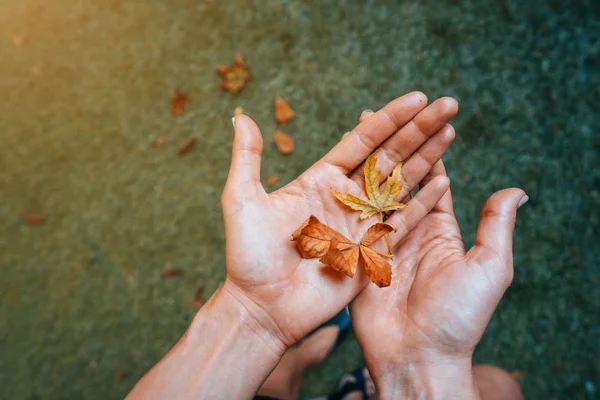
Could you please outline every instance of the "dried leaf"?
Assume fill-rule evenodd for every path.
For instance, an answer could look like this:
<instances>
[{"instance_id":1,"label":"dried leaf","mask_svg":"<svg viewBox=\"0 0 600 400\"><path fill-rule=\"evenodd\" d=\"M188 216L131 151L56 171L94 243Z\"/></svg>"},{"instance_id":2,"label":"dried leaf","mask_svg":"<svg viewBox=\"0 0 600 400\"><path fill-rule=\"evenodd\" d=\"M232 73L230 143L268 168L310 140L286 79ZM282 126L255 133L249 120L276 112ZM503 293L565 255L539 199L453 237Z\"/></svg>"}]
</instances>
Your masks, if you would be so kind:
<instances>
[{"instance_id":1,"label":"dried leaf","mask_svg":"<svg viewBox=\"0 0 600 400\"><path fill-rule=\"evenodd\" d=\"M339 243L337 247L341 250L348 249L357 245L337 231L322 223L312 214L304 224L301 232L296 231L292 236L293 240L297 241L298 248L303 258L319 258L324 256L327 252L330 246L330 242L333 237L337 238Z\"/></svg>"},{"instance_id":2,"label":"dried leaf","mask_svg":"<svg viewBox=\"0 0 600 400\"><path fill-rule=\"evenodd\" d=\"M251 69L250 65L245 63L242 56L238 55L232 67L220 65L216 67L217 71L220 75L222 79L220 87L232 93L239 93L247 84L251 76Z\"/></svg>"},{"instance_id":3,"label":"dried leaf","mask_svg":"<svg viewBox=\"0 0 600 400\"><path fill-rule=\"evenodd\" d=\"M291 154L294 150L294 139L289 135L276 129L274 136L274 141L276 145L278 150L281 154L286 155Z\"/></svg>"},{"instance_id":4,"label":"dried leaf","mask_svg":"<svg viewBox=\"0 0 600 400\"><path fill-rule=\"evenodd\" d=\"M292 240L297 240L297 246L302 258L319 258L322 263L327 265L335 270L352 278L356 271L359 259L362 259L367 274L371 280L380 287L390 286L392 273L391 266L386 259L393 256L380 253L367 247L394 230L389 224L378 223L369 228L359 244L354 243L340 233L319 221L315 216L311 215L292 235Z\"/></svg>"},{"instance_id":5,"label":"dried leaf","mask_svg":"<svg viewBox=\"0 0 600 400\"><path fill-rule=\"evenodd\" d=\"M185 154L191 150L194 146L196 142L196 138L190 138L186 140L186 141L182 143L178 149L177 154L178 155L180 156Z\"/></svg>"},{"instance_id":6,"label":"dried leaf","mask_svg":"<svg viewBox=\"0 0 600 400\"><path fill-rule=\"evenodd\" d=\"M518 379L524 376L525 375L524 372L523 372L519 370L515 370L512 372L512 376L516 379Z\"/></svg>"},{"instance_id":7,"label":"dried leaf","mask_svg":"<svg viewBox=\"0 0 600 400\"><path fill-rule=\"evenodd\" d=\"M19 215L21 219L30 225L35 226L43 225L45 221L45 217L46 218L44 214L34 214L22 212L20 212Z\"/></svg>"},{"instance_id":8,"label":"dried leaf","mask_svg":"<svg viewBox=\"0 0 600 400\"><path fill-rule=\"evenodd\" d=\"M337 248L339 243L337 237L333 237L330 242L329 248L324 256L319 260L324 264L329 266L335 270L348 276L352 278L354 275L356 270L357 264L352 264L349 259L344 256L341 251ZM357 248L355 247L353 250Z\"/></svg>"},{"instance_id":9,"label":"dried leaf","mask_svg":"<svg viewBox=\"0 0 600 400\"><path fill-rule=\"evenodd\" d=\"M203 306L204 302L203 296L204 292L204 288L201 286L199 286L196 291L194 298L191 300L191 304L195 306L197 308L195 309L199 309Z\"/></svg>"},{"instance_id":10,"label":"dried leaf","mask_svg":"<svg viewBox=\"0 0 600 400\"><path fill-rule=\"evenodd\" d=\"M175 267L171 266L162 271L161 274L162 277L166 277L183 276L184 272L183 270Z\"/></svg>"},{"instance_id":11,"label":"dried leaf","mask_svg":"<svg viewBox=\"0 0 600 400\"><path fill-rule=\"evenodd\" d=\"M118 380L122 380L126 379L128 375L124 371L120 370L117 370L115 373L115 378Z\"/></svg>"},{"instance_id":12,"label":"dried leaf","mask_svg":"<svg viewBox=\"0 0 600 400\"><path fill-rule=\"evenodd\" d=\"M386 258L375 251L365 246L360 246L360 254L364 264L365 270L371 281L381 288L389 286L391 282L391 278L392 274L391 267Z\"/></svg>"},{"instance_id":13,"label":"dried leaf","mask_svg":"<svg viewBox=\"0 0 600 400\"><path fill-rule=\"evenodd\" d=\"M267 184L270 186L274 185L278 182L280 178L280 174L276 174L269 176L267 179Z\"/></svg>"},{"instance_id":14,"label":"dried leaf","mask_svg":"<svg viewBox=\"0 0 600 400\"><path fill-rule=\"evenodd\" d=\"M365 233L362 238L360 244L363 246L370 246L379 239L384 236L396 230L393 227L387 224L381 223L376 223L369 228Z\"/></svg>"},{"instance_id":15,"label":"dried leaf","mask_svg":"<svg viewBox=\"0 0 600 400\"><path fill-rule=\"evenodd\" d=\"M160 147L163 143L163 139L160 137L158 137L152 141L151 146L157 148L155 147Z\"/></svg>"},{"instance_id":16,"label":"dried leaf","mask_svg":"<svg viewBox=\"0 0 600 400\"><path fill-rule=\"evenodd\" d=\"M278 123L282 125L286 125L289 122L294 118L295 114L290 106L284 99L276 95L274 104L275 114L275 118Z\"/></svg>"},{"instance_id":17,"label":"dried leaf","mask_svg":"<svg viewBox=\"0 0 600 400\"><path fill-rule=\"evenodd\" d=\"M400 203L393 200L402 192L402 163L399 163L394 169L391 176L387 179L383 190L380 192L380 185L381 171L375 168L377 159L375 152L366 160L364 169L365 181L365 189L367 196L367 200L364 200L350 194L344 194L334 189L331 189L335 197L343 203L354 210L361 211L360 219L364 220L376 214L383 216L384 213L400 209L406 207L406 204Z\"/></svg>"},{"instance_id":18,"label":"dried leaf","mask_svg":"<svg viewBox=\"0 0 600 400\"><path fill-rule=\"evenodd\" d=\"M173 115L177 116L181 115L189 102L189 97L178 89L176 89L172 98L172 111Z\"/></svg>"}]
</instances>

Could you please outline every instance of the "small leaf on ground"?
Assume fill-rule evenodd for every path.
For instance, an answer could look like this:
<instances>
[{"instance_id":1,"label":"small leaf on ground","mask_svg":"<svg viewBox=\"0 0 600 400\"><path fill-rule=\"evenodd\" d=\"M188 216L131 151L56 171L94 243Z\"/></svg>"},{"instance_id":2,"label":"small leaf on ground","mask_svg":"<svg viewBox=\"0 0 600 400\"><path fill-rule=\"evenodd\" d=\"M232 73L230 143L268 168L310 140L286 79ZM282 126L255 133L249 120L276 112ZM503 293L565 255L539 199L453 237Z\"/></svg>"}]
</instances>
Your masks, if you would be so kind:
<instances>
[{"instance_id":1,"label":"small leaf on ground","mask_svg":"<svg viewBox=\"0 0 600 400\"><path fill-rule=\"evenodd\" d=\"M172 97L172 103L171 101L172 109L172 114L176 116L181 115L189 102L189 97L178 89L174 93Z\"/></svg>"},{"instance_id":2,"label":"small leaf on ground","mask_svg":"<svg viewBox=\"0 0 600 400\"><path fill-rule=\"evenodd\" d=\"M276 129L274 136L274 141L280 154L286 155L291 154L294 150L294 138L289 135Z\"/></svg>"},{"instance_id":3,"label":"small leaf on ground","mask_svg":"<svg viewBox=\"0 0 600 400\"><path fill-rule=\"evenodd\" d=\"M128 375L124 371L120 370L117 370L115 373L115 378L118 380L122 380L126 379Z\"/></svg>"},{"instance_id":4,"label":"small leaf on ground","mask_svg":"<svg viewBox=\"0 0 600 400\"><path fill-rule=\"evenodd\" d=\"M251 69L250 65L245 63L242 56L238 55L235 60L234 64L231 66L220 65L216 67L217 71L222 79L220 87L232 93L239 93L247 84L251 76Z\"/></svg>"},{"instance_id":5,"label":"small leaf on ground","mask_svg":"<svg viewBox=\"0 0 600 400\"><path fill-rule=\"evenodd\" d=\"M203 306L204 302L203 293L204 295L204 290L203 286L199 286L196 291L194 298L189 302L197 308L195 309L199 309Z\"/></svg>"},{"instance_id":6,"label":"small leaf on ground","mask_svg":"<svg viewBox=\"0 0 600 400\"><path fill-rule=\"evenodd\" d=\"M275 118L277 122L281 125L285 125L289 122L293 120L295 116L295 113L290 106L284 99L279 96L276 96L274 103L275 114Z\"/></svg>"},{"instance_id":7,"label":"small leaf on ground","mask_svg":"<svg viewBox=\"0 0 600 400\"><path fill-rule=\"evenodd\" d=\"M20 212L19 215L21 219L30 225L35 226L43 225L45 221L46 218L44 214L34 214L30 213Z\"/></svg>"},{"instance_id":8,"label":"small leaf on ground","mask_svg":"<svg viewBox=\"0 0 600 400\"><path fill-rule=\"evenodd\" d=\"M180 156L185 154L191 150L194 146L196 142L196 138L190 138L188 139L182 143L178 149L177 154L178 155Z\"/></svg>"},{"instance_id":9,"label":"small leaf on ground","mask_svg":"<svg viewBox=\"0 0 600 400\"><path fill-rule=\"evenodd\" d=\"M274 185L279 181L280 177L280 175L278 174L273 174L267 178L267 183L269 186L273 186Z\"/></svg>"},{"instance_id":10,"label":"small leaf on ground","mask_svg":"<svg viewBox=\"0 0 600 400\"><path fill-rule=\"evenodd\" d=\"M181 269L171 266L162 271L161 274L162 277L168 277L183 276L185 272Z\"/></svg>"},{"instance_id":11,"label":"small leaf on ground","mask_svg":"<svg viewBox=\"0 0 600 400\"><path fill-rule=\"evenodd\" d=\"M152 147L160 147L164 142L162 138L160 137L158 137L152 141L151 146Z\"/></svg>"}]
</instances>

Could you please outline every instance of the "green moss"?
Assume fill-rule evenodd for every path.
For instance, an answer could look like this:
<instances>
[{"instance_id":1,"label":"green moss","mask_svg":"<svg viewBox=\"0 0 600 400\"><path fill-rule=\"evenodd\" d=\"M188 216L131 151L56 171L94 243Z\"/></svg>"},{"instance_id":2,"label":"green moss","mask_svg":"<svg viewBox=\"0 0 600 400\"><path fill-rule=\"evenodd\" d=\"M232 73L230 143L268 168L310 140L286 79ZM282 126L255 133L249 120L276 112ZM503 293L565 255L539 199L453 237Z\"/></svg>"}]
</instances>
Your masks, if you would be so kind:
<instances>
[{"instance_id":1,"label":"green moss","mask_svg":"<svg viewBox=\"0 0 600 400\"><path fill-rule=\"evenodd\" d=\"M162 356L184 331L195 311L187 304L199 284L210 294L224 278L224 238L218 199L227 174L231 136L230 115L239 104L260 124L266 139L263 174L282 173L281 185L295 177L326 152L354 123L363 108L376 108L406 91L421 89L431 98L449 94L459 99L462 108L454 123L458 136L447 158L459 219L468 245L473 241L480 206L495 189L520 185L532 199L519 213L515 245L515 279L476 353L476 360L526 372L522 382L527 398L559 399L592 398L600 385L598 360L600 289L597 242L599 193L600 11L593 2L528 1L442 1L408 2L351 0L331 2L257 0L213 1L188 0L132 2L113 0L4 0L0 6L0 144L0 267L3 273L0 282L0 398L116 398L124 395L142 374ZM343 372L362 365L361 352L352 338L307 377L302 394L308 397L332 390ZM293 105L297 117L286 131L296 137L297 151L290 157L279 156L270 139L275 127L271 107L277 93ZM230 62L241 52L253 66L254 80L238 97L220 91L213 65ZM181 124L170 115L169 98L176 87L192 97ZM27 227L16 217L20 210L46 213L49 219L42 228ZM178 144L191 135L199 138L196 148L184 157L174 156ZM186 270L185 278L162 279L158 274L169 263ZM165 139L164 147L151 150L148 145L157 135ZM128 372L126 380L115 380L116 369Z\"/></svg>"}]
</instances>

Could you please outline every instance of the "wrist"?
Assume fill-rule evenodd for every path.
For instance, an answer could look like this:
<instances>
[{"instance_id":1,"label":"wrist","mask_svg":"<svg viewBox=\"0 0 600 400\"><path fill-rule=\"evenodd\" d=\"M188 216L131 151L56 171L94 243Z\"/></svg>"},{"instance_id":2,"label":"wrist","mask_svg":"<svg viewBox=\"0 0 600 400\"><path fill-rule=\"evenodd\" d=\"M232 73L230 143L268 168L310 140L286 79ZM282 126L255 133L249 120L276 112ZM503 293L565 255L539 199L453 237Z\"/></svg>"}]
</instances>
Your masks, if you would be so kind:
<instances>
[{"instance_id":1,"label":"wrist","mask_svg":"<svg viewBox=\"0 0 600 400\"><path fill-rule=\"evenodd\" d=\"M174 398L178 399L207 398L251 398L251 394L256 392L279 362L285 350L281 345L276 336L271 335L267 324L256 316L257 312L251 310L222 286L209 300L196 315L191 325L182 338L160 362L142 378L130 394L129 398Z\"/></svg>"},{"instance_id":2,"label":"wrist","mask_svg":"<svg viewBox=\"0 0 600 400\"><path fill-rule=\"evenodd\" d=\"M198 339L202 341L202 333L208 321L212 324L217 324L223 329L228 330L237 336L268 353L280 358L287 349L277 325L263 309L249 299L233 284L227 281L219 288L204 306L200 309L186 334L187 340L193 342Z\"/></svg>"},{"instance_id":3,"label":"wrist","mask_svg":"<svg viewBox=\"0 0 600 400\"><path fill-rule=\"evenodd\" d=\"M377 374L372 375L378 394L378 399L383 400L400 398L413 399L444 399L479 400L480 396L474 377L472 367L472 361L470 357L459 359L446 359L441 356L438 360L430 360L426 362L406 362L399 366Z\"/></svg>"}]
</instances>

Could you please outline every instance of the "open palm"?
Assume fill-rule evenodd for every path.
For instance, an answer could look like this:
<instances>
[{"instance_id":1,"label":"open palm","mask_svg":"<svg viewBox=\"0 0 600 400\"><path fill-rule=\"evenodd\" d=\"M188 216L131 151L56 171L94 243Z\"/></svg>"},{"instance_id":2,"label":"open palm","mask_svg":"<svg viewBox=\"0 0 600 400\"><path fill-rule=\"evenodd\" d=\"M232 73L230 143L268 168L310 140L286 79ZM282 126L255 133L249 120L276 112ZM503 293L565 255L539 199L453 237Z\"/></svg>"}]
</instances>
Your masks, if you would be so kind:
<instances>
[{"instance_id":1,"label":"open palm","mask_svg":"<svg viewBox=\"0 0 600 400\"><path fill-rule=\"evenodd\" d=\"M273 323L275 332L284 346L290 346L347 305L369 283L365 273L358 273L352 280L322 266L318 260L301 258L290 236L311 214L348 237L358 239L370 225L376 222L376 218L360 222L354 213L340 205L331 194L330 188L359 195L363 192L362 167L352 173L381 143L382 176L387 176L396 164L410 157L404 168L407 179L404 196L423 179L453 140L454 132L447 122L456 113L457 107L453 99L441 98L425 109L426 99L423 94L415 92L394 100L366 121L362 122L323 158L290 184L271 194L267 194L260 184L260 156L262 152L262 138L258 128L251 119L245 116L236 117L232 165L222 200L227 241L227 278L224 289ZM398 242L432 209L448 188L448 178L441 176L430 181L417 195L402 212L394 213L387 222L398 229L392 239L392 244Z\"/></svg>"},{"instance_id":2,"label":"open palm","mask_svg":"<svg viewBox=\"0 0 600 400\"><path fill-rule=\"evenodd\" d=\"M372 376L382 384L400 385L398 375L409 366L452 366L460 365L470 370L473 350L481 338L496 306L512 279L512 236L517 207L525 196L521 189L506 189L495 194L487 201L483 209L475 246L466 253L454 212L449 190L432 210L398 245L395 252L393 285L379 292L367 286L350 306L354 328ZM422 184L446 174L441 159L432 169ZM387 343L384 349L380 343Z\"/></svg>"}]
</instances>

